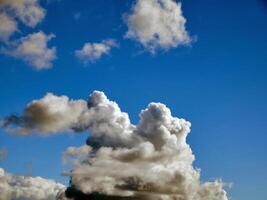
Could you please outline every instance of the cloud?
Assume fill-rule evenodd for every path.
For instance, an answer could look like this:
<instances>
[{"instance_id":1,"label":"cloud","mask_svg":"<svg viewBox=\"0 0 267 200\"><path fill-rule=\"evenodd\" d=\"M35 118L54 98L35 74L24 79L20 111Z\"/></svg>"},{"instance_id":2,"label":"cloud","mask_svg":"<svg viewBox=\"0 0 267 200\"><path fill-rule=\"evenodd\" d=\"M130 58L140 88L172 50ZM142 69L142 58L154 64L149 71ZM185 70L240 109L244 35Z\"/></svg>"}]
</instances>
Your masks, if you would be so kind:
<instances>
[{"instance_id":1,"label":"cloud","mask_svg":"<svg viewBox=\"0 0 267 200\"><path fill-rule=\"evenodd\" d=\"M73 16L75 20L79 20L81 17L81 12L76 12Z\"/></svg>"},{"instance_id":2,"label":"cloud","mask_svg":"<svg viewBox=\"0 0 267 200\"><path fill-rule=\"evenodd\" d=\"M18 19L24 24L30 27L35 27L38 23L42 21L46 13L45 9L42 8L39 3L39 0L1 0L0 3L0 12L4 10L4 11L8 12L10 16L13 16Z\"/></svg>"},{"instance_id":3,"label":"cloud","mask_svg":"<svg viewBox=\"0 0 267 200\"><path fill-rule=\"evenodd\" d=\"M4 158L5 160L5 158L7 155L7 150L5 148L1 148L3 149L0 149L0 163Z\"/></svg>"},{"instance_id":4,"label":"cloud","mask_svg":"<svg viewBox=\"0 0 267 200\"><path fill-rule=\"evenodd\" d=\"M26 35L28 36L23 37L17 41L15 47L8 47L10 48L4 50L4 53L13 57L21 59L33 67L38 70L47 69L52 67L52 61L56 59L56 48L54 47L48 47L48 43L51 39L55 37L53 34L46 35L44 32L41 31L31 34Z\"/></svg>"},{"instance_id":5,"label":"cloud","mask_svg":"<svg viewBox=\"0 0 267 200\"><path fill-rule=\"evenodd\" d=\"M3 12L4 13L0 13L0 41L2 41L7 42L12 34L17 31L17 24L15 20L5 13Z\"/></svg>"},{"instance_id":6,"label":"cloud","mask_svg":"<svg viewBox=\"0 0 267 200\"><path fill-rule=\"evenodd\" d=\"M64 130L83 131L87 130L91 133L86 142L87 146L75 147L71 147L65 151L69 155L73 158L78 157L69 174L71 179L71 187L66 191L66 195L76 200L95 198L112 199L141 199L148 200L152 199L167 200L181 199L188 200L228 200L225 189L224 188L225 184L219 180L211 182L202 182L200 179L200 170L195 168L193 165L195 158L189 145L187 144L186 139L190 131L191 123L183 119L172 116L170 109L163 104L159 103L150 103L145 109L140 112L140 121L135 125L131 123L127 113L121 111L118 105L114 102L109 100L103 92L95 91L89 96L88 101L80 100L69 100L69 98L62 96L60 97L50 94L42 99L31 102L26 108L22 116L17 116L13 119L6 118L3 122L2 126L9 127L15 125L30 131L36 130L50 134L50 132L55 132Z\"/></svg>"},{"instance_id":7,"label":"cloud","mask_svg":"<svg viewBox=\"0 0 267 200\"><path fill-rule=\"evenodd\" d=\"M40 177L19 176L10 174L5 172L1 167L0 170L0 200L55 200L56 198L60 199L61 198L63 200L61 196L63 195L65 188L65 186L56 182L52 180L44 179Z\"/></svg>"},{"instance_id":8,"label":"cloud","mask_svg":"<svg viewBox=\"0 0 267 200\"><path fill-rule=\"evenodd\" d=\"M2 126L7 127L14 124L20 127L12 129L15 130L21 134L25 135L37 132L44 135L54 133L62 132L72 128L78 123L79 117L86 107L86 102L82 100L75 101L69 100L69 98L65 96L56 96L50 93L49 92L46 96L39 100L34 100L27 105L22 116L17 116L13 115L9 116L2 121Z\"/></svg>"},{"instance_id":9,"label":"cloud","mask_svg":"<svg viewBox=\"0 0 267 200\"><path fill-rule=\"evenodd\" d=\"M76 147L69 147L63 152L62 156L62 160L64 164L71 160L75 159L74 161L78 159L78 161L81 161L85 159L89 154L92 150L92 148L91 147L87 145L82 145L84 146Z\"/></svg>"},{"instance_id":10,"label":"cloud","mask_svg":"<svg viewBox=\"0 0 267 200\"><path fill-rule=\"evenodd\" d=\"M39 0L0 0L0 41L4 42L5 46L1 48L1 53L15 57L23 60L33 67L38 70L52 68L52 62L56 57L56 48L54 47L48 48L47 44L51 39L56 37L52 34L47 35L41 31L31 34L29 34L13 41L9 41L11 36L16 32L19 32L18 26L18 22L20 22L28 27L33 28L39 23L43 20L46 14L46 10L40 6Z\"/></svg>"},{"instance_id":11,"label":"cloud","mask_svg":"<svg viewBox=\"0 0 267 200\"><path fill-rule=\"evenodd\" d=\"M93 62L99 59L104 55L108 55L113 47L118 47L116 40L112 39L103 40L103 41L99 43L85 43L81 50L76 50L75 53L76 57L83 61L85 63Z\"/></svg>"},{"instance_id":12,"label":"cloud","mask_svg":"<svg viewBox=\"0 0 267 200\"><path fill-rule=\"evenodd\" d=\"M136 4L133 7L131 13L125 16L125 20L128 27L128 30L124 37L135 40L139 42L149 51L154 54L157 49L162 49L167 50L171 48L175 48L181 45L187 45L191 43L191 39L187 31L185 26L186 20L182 13L181 3L177 3L173 0L137 0Z\"/></svg>"}]
</instances>

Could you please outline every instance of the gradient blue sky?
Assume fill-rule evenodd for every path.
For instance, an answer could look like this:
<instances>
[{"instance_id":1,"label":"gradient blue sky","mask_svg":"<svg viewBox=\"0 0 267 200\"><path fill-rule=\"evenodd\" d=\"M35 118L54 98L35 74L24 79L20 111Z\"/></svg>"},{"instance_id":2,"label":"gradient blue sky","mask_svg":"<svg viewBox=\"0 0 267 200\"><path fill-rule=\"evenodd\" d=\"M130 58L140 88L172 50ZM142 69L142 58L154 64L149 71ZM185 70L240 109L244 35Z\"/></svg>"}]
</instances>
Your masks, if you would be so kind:
<instances>
[{"instance_id":1,"label":"gradient blue sky","mask_svg":"<svg viewBox=\"0 0 267 200\"><path fill-rule=\"evenodd\" d=\"M181 47L165 52L158 52L155 56L145 52L140 44L123 38L127 28L122 19L123 13L128 12L133 1L128 0L92 0L88 1L78 0L61 0L42 4L47 10L47 15L44 21L34 29L20 27L22 32L16 35L42 30L47 33L53 33L57 36L49 43L57 47L57 58L52 69L40 71L34 70L23 62L0 54L0 86L1 90L0 107L0 116L5 116L11 113L20 113L24 106L33 99L38 99L50 91L58 95L63 94L75 99L80 98L86 99L93 90L103 90L109 98L116 101L124 112L128 112L132 121L137 123L139 111L152 101L165 103L172 111L172 115L188 119L192 124L192 131L188 138L188 142L191 146L196 156L195 166L202 169L202 180L209 180L220 177L226 182L233 182L233 187L228 189L229 195L233 200L267 200L267 105L267 2L258 0L223 0L219 1L213 0L198 1L190 0L182 0L182 9L187 21L186 27L190 35L198 39L189 47ZM4 169L13 173L22 174L38 175L48 178L52 178L64 183L68 182L68 178L60 176L61 171L67 168L61 165L61 153L67 146L83 144L88 134L68 135L64 134L45 138L35 137L23 137L12 135L0 130L0 146L8 149L8 156L0 164ZM120 44L120 48L112 50L111 54L102 58L93 64L85 66L80 61L76 59L73 52L81 47L86 42L98 42L107 38L116 38ZM75 13L80 13L79 20L74 17Z\"/></svg>"}]
</instances>

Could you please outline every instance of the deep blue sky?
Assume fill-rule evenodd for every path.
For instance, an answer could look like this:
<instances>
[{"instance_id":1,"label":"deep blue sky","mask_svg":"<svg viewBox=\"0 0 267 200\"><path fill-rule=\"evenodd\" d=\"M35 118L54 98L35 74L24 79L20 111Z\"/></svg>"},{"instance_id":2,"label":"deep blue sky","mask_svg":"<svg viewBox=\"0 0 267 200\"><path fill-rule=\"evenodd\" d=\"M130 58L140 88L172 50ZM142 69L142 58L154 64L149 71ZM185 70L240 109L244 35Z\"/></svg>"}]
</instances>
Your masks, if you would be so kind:
<instances>
[{"instance_id":1,"label":"deep blue sky","mask_svg":"<svg viewBox=\"0 0 267 200\"><path fill-rule=\"evenodd\" d=\"M79 1L65 0L42 5L47 9L47 15L44 21L33 30L21 27L22 33L29 33L34 31L42 30L46 33L53 33L57 36L49 43L57 47L57 58L52 69L40 71L34 70L21 61L0 54L0 86L1 90L0 107L0 116L5 116L13 112L19 113L27 103L34 99L40 98L48 92L52 92L58 95L65 94L75 99L80 98L86 99L93 90L103 90L109 98L116 101L120 106L122 110L129 113L131 119L135 124L138 120L138 114L149 102L153 101L165 103L171 109L174 116L182 117L192 122L192 131L188 138L188 142L191 146L196 156L195 166L202 169L202 180L212 180L220 176L224 181L233 183L233 187L228 191L233 200L266 200L267 196L267 104L267 3L259 0L208 0L202 1L186 0L182 1L182 8L187 21L186 27L190 34L198 39L189 47L181 47L165 52L159 52L155 55L144 52L142 46L135 42L123 38L127 28L122 19L122 14L129 11L132 1L116 0L103 0ZM65 134L46 138L34 137L26 138L8 134L0 130L0 147L8 148L8 156L0 165L8 171L13 173L37 175L67 183L68 179L59 175L63 169L60 160L62 151L68 146L83 144L88 133L66 136ZM116 38L120 44L120 48L112 50L111 54L102 58L95 63L85 66L73 56L74 50L81 48L85 42L97 42L107 38ZM81 18L76 21L74 14L80 12Z\"/></svg>"}]
</instances>

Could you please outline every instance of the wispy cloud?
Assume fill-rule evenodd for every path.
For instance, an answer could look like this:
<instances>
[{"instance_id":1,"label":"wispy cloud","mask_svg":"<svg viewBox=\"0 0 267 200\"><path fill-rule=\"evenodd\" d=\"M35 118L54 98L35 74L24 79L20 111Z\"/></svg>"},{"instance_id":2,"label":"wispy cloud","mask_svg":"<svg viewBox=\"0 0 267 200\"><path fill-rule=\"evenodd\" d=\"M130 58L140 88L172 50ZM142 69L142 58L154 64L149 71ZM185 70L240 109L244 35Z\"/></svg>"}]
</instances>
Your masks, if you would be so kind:
<instances>
[{"instance_id":1,"label":"wispy cloud","mask_svg":"<svg viewBox=\"0 0 267 200\"><path fill-rule=\"evenodd\" d=\"M118 47L118 44L116 40L112 39L103 40L103 41L99 43L85 43L81 50L77 50L76 49L75 54L77 58L78 58L85 63L95 62L95 61L99 59L104 55L108 55L113 47Z\"/></svg>"},{"instance_id":2,"label":"wispy cloud","mask_svg":"<svg viewBox=\"0 0 267 200\"><path fill-rule=\"evenodd\" d=\"M3 148L1 149L0 150L0 163L4 158L5 160L5 158L7 155L7 149Z\"/></svg>"},{"instance_id":3,"label":"wispy cloud","mask_svg":"<svg viewBox=\"0 0 267 200\"><path fill-rule=\"evenodd\" d=\"M8 15L4 12L3 12L1 13L0 14L0 41L2 41L7 42L13 33L17 31L18 30L17 26L17 22L12 17Z\"/></svg>"},{"instance_id":4,"label":"wispy cloud","mask_svg":"<svg viewBox=\"0 0 267 200\"><path fill-rule=\"evenodd\" d=\"M73 15L75 20L79 20L81 17L81 13L79 12L77 12Z\"/></svg>"}]
</instances>

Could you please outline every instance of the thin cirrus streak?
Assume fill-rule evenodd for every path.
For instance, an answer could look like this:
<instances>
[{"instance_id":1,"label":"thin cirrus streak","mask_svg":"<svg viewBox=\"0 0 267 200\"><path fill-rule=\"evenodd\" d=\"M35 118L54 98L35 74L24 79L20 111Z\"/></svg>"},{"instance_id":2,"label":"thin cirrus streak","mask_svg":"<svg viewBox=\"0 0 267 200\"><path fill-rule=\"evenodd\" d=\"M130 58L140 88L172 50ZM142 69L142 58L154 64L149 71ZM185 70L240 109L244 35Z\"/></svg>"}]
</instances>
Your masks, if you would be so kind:
<instances>
[{"instance_id":1,"label":"thin cirrus streak","mask_svg":"<svg viewBox=\"0 0 267 200\"><path fill-rule=\"evenodd\" d=\"M64 152L65 157L70 156L76 158L70 173L71 185L66 191L66 198L75 199L155 199L170 200L174 199L185 200L228 200L227 195L224 189L225 184L221 181L205 182L200 182L200 170L192 166L195 158L190 147L186 141L191 125L188 121L172 116L170 109L160 103L150 103L145 109L140 112L140 122L135 125L131 123L127 113L123 112L115 102L109 100L103 92L95 91L89 96L88 101L82 100L71 100L66 96L57 96L50 93L40 99L29 103L21 116L8 117L2 120L2 127L13 130L18 134L29 135L33 134L48 135L61 133L65 131L90 131L90 136L86 142L87 146L71 147Z\"/></svg>"}]
</instances>

